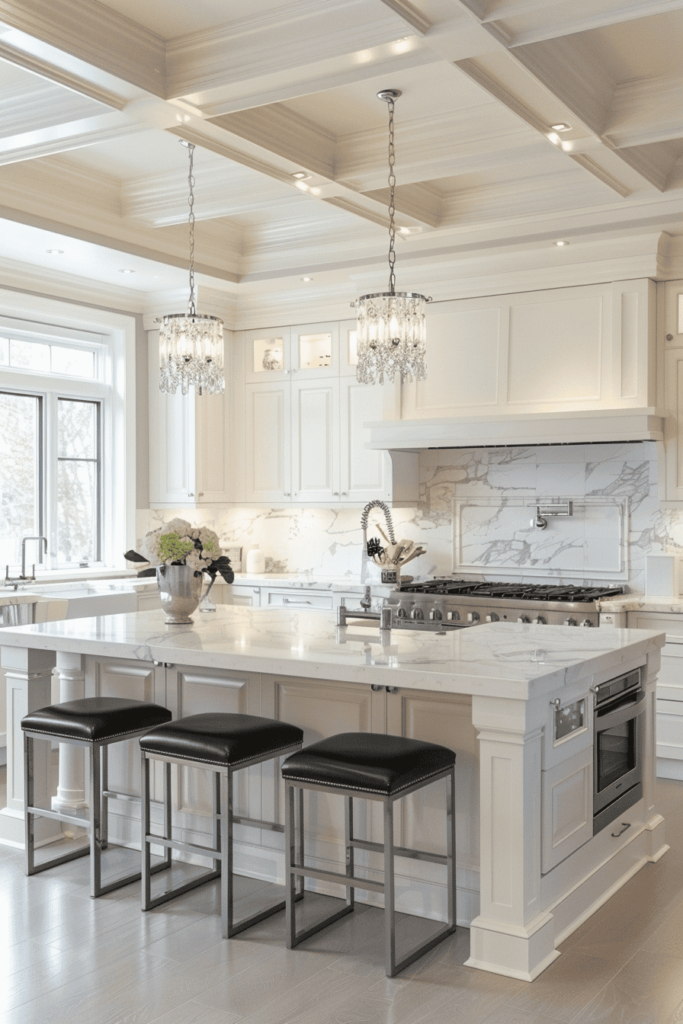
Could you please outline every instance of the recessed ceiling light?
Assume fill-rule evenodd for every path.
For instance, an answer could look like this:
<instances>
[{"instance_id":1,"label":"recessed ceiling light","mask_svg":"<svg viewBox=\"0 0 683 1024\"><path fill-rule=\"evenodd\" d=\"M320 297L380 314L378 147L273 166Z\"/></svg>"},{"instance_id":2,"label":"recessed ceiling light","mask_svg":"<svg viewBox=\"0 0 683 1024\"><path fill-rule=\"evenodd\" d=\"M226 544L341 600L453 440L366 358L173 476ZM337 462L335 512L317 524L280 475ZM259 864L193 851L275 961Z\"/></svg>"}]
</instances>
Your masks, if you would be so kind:
<instances>
[{"instance_id":1,"label":"recessed ceiling light","mask_svg":"<svg viewBox=\"0 0 683 1024\"><path fill-rule=\"evenodd\" d=\"M403 226L399 228L399 232L404 235L407 235L411 233L411 228L409 227Z\"/></svg>"},{"instance_id":2,"label":"recessed ceiling light","mask_svg":"<svg viewBox=\"0 0 683 1024\"><path fill-rule=\"evenodd\" d=\"M49 254L64 254L64 250L58 249L49 249L45 251Z\"/></svg>"},{"instance_id":3,"label":"recessed ceiling light","mask_svg":"<svg viewBox=\"0 0 683 1024\"><path fill-rule=\"evenodd\" d=\"M292 177L301 180L308 180L313 176L303 171L293 172Z\"/></svg>"},{"instance_id":4,"label":"recessed ceiling light","mask_svg":"<svg viewBox=\"0 0 683 1024\"><path fill-rule=\"evenodd\" d=\"M308 276L304 276L300 279L304 282L310 282L313 280L312 277Z\"/></svg>"},{"instance_id":5,"label":"recessed ceiling light","mask_svg":"<svg viewBox=\"0 0 683 1024\"><path fill-rule=\"evenodd\" d=\"M552 124L551 129L556 132L563 132L571 130L571 125L561 122L560 123Z\"/></svg>"},{"instance_id":6,"label":"recessed ceiling light","mask_svg":"<svg viewBox=\"0 0 683 1024\"><path fill-rule=\"evenodd\" d=\"M136 271L133 269L123 268L119 270L120 273L125 274L134 274Z\"/></svg>"},{"instance_id":7,"label":"recessed ceiling light","mask_svg":"<svg viewBox=\"0 0 683 1024\"><path fill-rule=\"evenodd\" d=\"M569 243L565 240L557 240L552 243L556 246L560 247L567 246Z\"/></svg>"},{"instance_id":8,"label":"recessed ceiling light","mask_svg":"<svg viewBox=\"0 0 683 1024\"><path fill-rule=\"evenodd\" d=\"M304 181L298 180L295 183L295 187L305 192L308 192L309 187Z\"/></svg>"}]
</instances>

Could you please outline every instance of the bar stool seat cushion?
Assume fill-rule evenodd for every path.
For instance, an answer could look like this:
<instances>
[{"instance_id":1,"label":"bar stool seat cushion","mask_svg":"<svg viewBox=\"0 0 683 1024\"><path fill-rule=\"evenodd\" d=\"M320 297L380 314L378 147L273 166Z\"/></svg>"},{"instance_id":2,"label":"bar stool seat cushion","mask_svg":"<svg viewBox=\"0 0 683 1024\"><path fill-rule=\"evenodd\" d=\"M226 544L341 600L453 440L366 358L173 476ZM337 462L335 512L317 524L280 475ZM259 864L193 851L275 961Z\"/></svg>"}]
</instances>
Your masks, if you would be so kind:
<instances>
[{"instance_id":1,"label":"bar stool seat cushion","mask_svg":"<svg viewBox=\"0 0 683 1024\"><path fill-rule=\"evenodd\" d=\"M303 741L303 731L299 728L284 722L253 715L224 713L205 713L184 717L160 726L139 738L140 749L150 754L210 764L231 766L281 750Z\"/></svg>"},{"instance_id":2,"label":"bar stool seat cushion","mask_svg":"<svg viewBox=\"0 0 683 1024\"><path fill-rule=\"evenodd\" d=\"M315 743L288 757L282 765L282 777L288 781L332 786L390 796L410 787L421 783L453 766L455 762L455 753L446 747L428 742L390 735L367 733L342 733Z\"/></svg>"},{"instance_id":3,"label":"bar stool seat cushion","mask_svg":"<svg viewBox=\"0 0 683 1024\"><path fill-rule=\"evenodd\" d=\"M172 716L171 711L154 703L116 697L95 697L79 699L49 706L30 713L22 719L21 726L24 731L54 736L66 739L94 742L109 740L145 729L150 729L170 720Z\"/></svg>"}]
</instances>

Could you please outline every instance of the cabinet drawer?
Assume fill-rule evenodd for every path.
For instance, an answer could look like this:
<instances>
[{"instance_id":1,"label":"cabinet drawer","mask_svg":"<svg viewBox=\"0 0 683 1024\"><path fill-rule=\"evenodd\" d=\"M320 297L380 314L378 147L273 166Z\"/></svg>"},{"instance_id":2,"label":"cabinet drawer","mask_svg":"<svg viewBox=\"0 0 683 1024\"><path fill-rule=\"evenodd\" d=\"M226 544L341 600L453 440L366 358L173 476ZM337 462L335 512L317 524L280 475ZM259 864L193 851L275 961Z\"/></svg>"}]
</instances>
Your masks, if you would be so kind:
<instances>
[{"instance_id":1,"label":"cabinet drawer","mask_svg":"<svg viewBox=\"0 0 683 1024\"><path fill-rule=\"evenodd\" d=\"M278 606L294 608L333 610L333 600L332 593L325 593L294 590L284 590L280 591L262 590L262 606L274 607Z\"/></svg>"},{"instance_id":2,"label":"cabinet drawer","mask_svg":"<svg viewBox=\"0 0 683 1024\"><path fill-rule=\"evenodd\" d=\"M627 612L627 628L644 629L655 631L664 631L667 635L667 641L683 646L683 615L651 612ZM679 656L683 657L683 648Z\"/></svg>"},{"instance_id":3,"label":"cabinet drawer","mask_svg":"<svg viewBox=\"0 0 683 1024\"><path fill-rule=\"evenodd\" d=\"M657 756L679 760L683 760L683 701L657 699L656 704L656 720Z\"/></svg>"}]
</instances>

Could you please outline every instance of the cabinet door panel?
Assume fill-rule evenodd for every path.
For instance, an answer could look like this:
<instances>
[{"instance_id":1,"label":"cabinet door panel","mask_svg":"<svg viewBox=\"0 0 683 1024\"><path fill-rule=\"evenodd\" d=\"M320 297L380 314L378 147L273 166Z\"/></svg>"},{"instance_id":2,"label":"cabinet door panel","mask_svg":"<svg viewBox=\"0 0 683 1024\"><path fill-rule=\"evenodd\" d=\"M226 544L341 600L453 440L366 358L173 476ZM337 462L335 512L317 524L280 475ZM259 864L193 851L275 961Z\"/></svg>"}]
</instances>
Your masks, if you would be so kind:
<instances>
[{"instance_id":1,"label":"cabinet door panel","mask_svg":"<svg viewBox=\"0 0 683 1024\"><path fill-rule=\"evenodd\" d=\"M196 402L197 421L196 426L197 437L196 454L196 496L198 502L232 501L232 487L235 471L230 458L229 415L229 401L226 394L211 394L197 397Z\"/></svg>"},{"instance_id":2,"label":"cabinet door panel","mask_svg":"<svg viewBox=\"0 0 683 1024\"><path fill-rule=\"evenodd\" d=\"M542 772L542 870L545 874L593 837L593 746L586 748L549 770Z\"/></svg>"},{"instance_id":3,"label":"cabinet door panel","mask_svg":"<svg viewBox=\"0 0 683 1024\"><path fill-rule=\"evenodd\" d=\"M367 449L368 431L364 424L383 419L383 395L382 388L359 384L353 379L343 378L340 385L341 418L340 423L341 483L341 498L347 501L368 501L374 498L390 499L387 475L390 468L389 458L385 452Z\"/></svg>"},{"instance_id":4,"label":"cabinet door panel","mask_svg":"<svg viewBox=\"0 0 683 1024\"><path fill-rule=\"evenodd\" d=\"M476 732L472 723L471 697L456 695L446 696L402 689L398 694L387 696L387 733L440 744L456 752L456 851L458 888L479 891L479 754ZM401 801L400 830L396 837L405 846L443 853L445 848L445 828L446 784L443 780ZM443 869L411 861L402 866L402 873L424 878L426 869L436 882L444 882Z\"/></svg>"},{"instance_id":5,"label":"cabinet door panel","mask_svg":"<svg viewBox=\"0 0 683 1024\"><path fill-rule=\"evenodd\" d=\"M324 501L339 500L339 426L338 421L339 383L338 379L327 379L323 382L297 382L292 385L292 497L294 501Z\"/></svg>"},{"instance_id":6,"label":"cabinet door panel","mask_svg":"<svg viewBox=\"0 0 683 1024\"><path fill-rule=\"evenodd\" d=\"M86 662L86 691L87 695L119 697L127 699L147 701L165 704L163 669L158 673L149 662L123 661L87 657ZM110 788L116 791L140 795L140 757L138 740L134 739L111 746L108 751Z\"/></svg>"},{"instance_id":7,"label":"cabinet door panel","mask_svg":"<svg viewBox=\"0 0 683 1024\"><path fill-rule=\"evenodd\" d=\"M298 726L304 730L304 746L337 733L384 731L385 692L374 692L368 685L262 676L263 714ZM326 844L343 845L344 812L341 797L315 792L307 792L305 798L306 835L311 837L313 849L321 851L321 856L330 856L336 860L336 853L329 848L325 854ZM270 776L264 772L263 806L265 814L273 813L273 820L284 822L284 786L278 778L269 783ZM367 835L366 802L358 802L358 835Z\"/></svg>"},{"instance_id":8,"label":"cabinet door panel","mask_svg":"<svg viewBox=\"0 0 683 1024\"><path fill-rule=\"evenodd\" d=\"M246 393L246 441L247 455L246 462L247 500L260 502L289 500L290 484L290 384L247 385Z\"/></svg>"},{"instance_id":9,"label":"cabinet door panel","mask_svg":"<svg viewBox=\"0 0 683 1024\"><path fill-rule=\"evenodd\" d=\"M169 670L176 693L177 717L213 712L235 714L260 714L259 678L246 673L191 669ZM211 781L214 773L201 770L181 768L177 780L175 809L182 813L196 815L212 815ZM234 779L235 813L250 813L260 818L260 765L238 773Z\"/></svg>"}]
</instances>

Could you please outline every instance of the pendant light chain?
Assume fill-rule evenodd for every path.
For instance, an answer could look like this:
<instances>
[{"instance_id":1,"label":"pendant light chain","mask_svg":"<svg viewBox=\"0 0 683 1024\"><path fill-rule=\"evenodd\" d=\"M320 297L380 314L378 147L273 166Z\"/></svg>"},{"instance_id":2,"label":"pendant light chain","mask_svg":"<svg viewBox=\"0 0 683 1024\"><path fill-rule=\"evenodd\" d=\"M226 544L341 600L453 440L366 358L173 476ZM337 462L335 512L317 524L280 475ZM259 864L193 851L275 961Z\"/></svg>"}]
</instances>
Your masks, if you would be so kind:
<instances>
[{"instance_id":1,"label":"pendant light chain","mask_svg":"<svg viewBox=\"0 0 683 1024\"><path fill-rule=\"evenodd\" d=\"M188 177L189 195L188 199L189 213L189 283L190 287L189 304L189 315L196 316L194 260L195 240L194 186L195 182L193 171L194 153L195 146L189 142L187 145L189 156L189 170Z\"/></svg>"},{"instance_id":2,"label":"pendant light chain","mask_svg":"<svg viewBox=\"0 0 683 1024\"><path fill-rule=\"evenodd\" d=\"M389 271L389 290L392 296L395 292L395 262L396 258L395 247L395 191L396 179L394 171L395 161L394 134L394 100L390 98L388 102L389 112L389 131L388 162L389 170L388 181L390 192L390 197L388 210L389 214L389 251L388 255Z\"/></svg>"}]
</instances>

